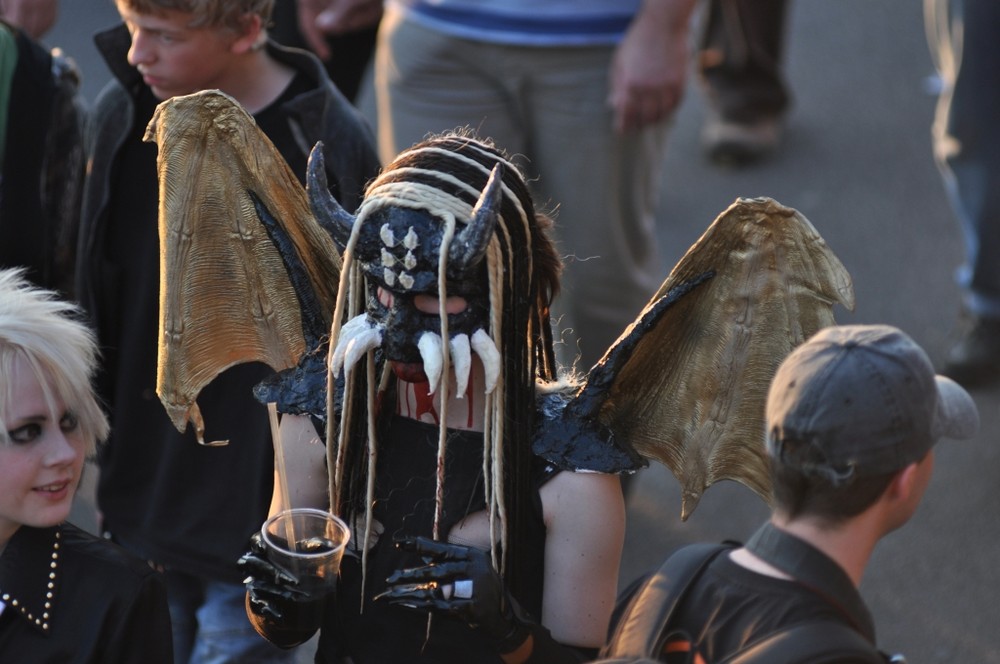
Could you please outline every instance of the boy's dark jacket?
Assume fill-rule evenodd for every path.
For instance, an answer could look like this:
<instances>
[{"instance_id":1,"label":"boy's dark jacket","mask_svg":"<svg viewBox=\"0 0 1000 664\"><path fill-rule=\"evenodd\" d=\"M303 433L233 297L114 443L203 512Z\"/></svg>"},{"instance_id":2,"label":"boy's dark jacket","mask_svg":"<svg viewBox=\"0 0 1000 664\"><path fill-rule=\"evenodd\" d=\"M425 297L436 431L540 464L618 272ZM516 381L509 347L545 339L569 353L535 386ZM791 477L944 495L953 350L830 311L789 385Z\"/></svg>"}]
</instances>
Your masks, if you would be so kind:
<instances>
[{"instance_id":1,"label":"boy's dark jacket","mask_svg":"<svg viewBox=\"0 0 1000 664\"><path fill-rule=\"evenodd\" d=\"M132 129L135 99L143 82L139 71L128 64L126 57L131 41L127 28L123 25L95 35L95 41L114 78L99 94L91 111L85 139L88 175L84 191L77 254L92 259L76 263L76 297L92 317L97 316L100 257L110 191L111 172L118 151ZM345 208L352 211L360 204L367 181L363 179L350 180L336 174L357 173L377 174L379 166L371 133L358 134L356 124L339 132L337 118L346 115L358 116L359 124L367 128L357 111L335 87L318 59L307 51L287 48L269 41L266 48L272 57L318 82L314 89L293 99L285 108L293 126L293 134L301 138L301 152L307 157L314 144L322 138L325 142L324 155L331 189ZM99 327L100 321L93 317L92 322Z\"/></svg>"}]
</instances>

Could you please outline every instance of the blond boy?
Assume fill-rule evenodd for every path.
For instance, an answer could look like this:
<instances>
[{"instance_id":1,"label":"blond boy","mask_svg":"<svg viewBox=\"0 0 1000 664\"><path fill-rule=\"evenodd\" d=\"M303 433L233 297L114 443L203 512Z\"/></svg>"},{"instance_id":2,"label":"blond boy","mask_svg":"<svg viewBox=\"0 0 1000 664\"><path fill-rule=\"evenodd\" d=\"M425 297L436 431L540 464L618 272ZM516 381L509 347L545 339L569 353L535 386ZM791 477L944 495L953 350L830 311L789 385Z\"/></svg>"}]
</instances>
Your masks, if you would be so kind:
<instances>
[{"instance_id":1,"label":"blond boy","mask_svg":"<svg viewBox=\"0 0 1000 664\"><path fill-rule=\"evenodd\" d=\"M155 395L158 273L156 146L141 139L158 101L207 89L220 89L244 105L302 179L309 148L323 140L331 190L348 209L357 207L364 184L379 169L368 128L329 80L320 62L308 53L276 46L265 34L274 0L117 0L123 25L99 34L95 39L114 77L95 102L87 133L87 173L77 260L77 294L97 332L106 359L100 389L110 411L113 435L99 461L98 503L108 534L164 570L170 596L176 662L290 661L254 633L245 616L242 578L235 563L266 516L271 491L272 457L265 409L253 400L251 388L271 371L257 364L230 369L209 385L200 400L212 440L229 439L226 447L199 447L190 431L182 436L174 429Z\"/></svg>"}]
</instances>

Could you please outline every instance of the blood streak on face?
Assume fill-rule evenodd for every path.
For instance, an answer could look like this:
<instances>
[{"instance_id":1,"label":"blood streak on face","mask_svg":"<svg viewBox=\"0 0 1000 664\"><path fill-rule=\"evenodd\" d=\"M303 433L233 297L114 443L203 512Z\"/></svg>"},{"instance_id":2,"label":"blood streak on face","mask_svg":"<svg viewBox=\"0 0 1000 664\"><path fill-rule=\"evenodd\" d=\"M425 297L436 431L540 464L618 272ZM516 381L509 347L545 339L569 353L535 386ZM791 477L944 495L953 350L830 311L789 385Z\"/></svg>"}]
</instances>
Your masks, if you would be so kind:
<instances>
[{"instance_id":1,"label":"blood streak on face","mask_svg":"<svg viewBox=\"0 0 1000 664\"><path fill-rule=\"evenodd\" d=\"M411 381L401 378L403 383L396 396L397 406L396 412L410 418L433 424L440 424L440 415L436 403L436 394L432 394L429 382L425 380ZM481 403L477 396L483 392L479 383L471 380L462 399L465 411L463 414L466 428L471 428L476 420L477 410L482 408ZM451 407L449 419L454 423L454 418L456 406L454 402ZM478 368L472 371L478 374ZM396 371L397 376L401 375Z\"/></svg>"}]
</instances>

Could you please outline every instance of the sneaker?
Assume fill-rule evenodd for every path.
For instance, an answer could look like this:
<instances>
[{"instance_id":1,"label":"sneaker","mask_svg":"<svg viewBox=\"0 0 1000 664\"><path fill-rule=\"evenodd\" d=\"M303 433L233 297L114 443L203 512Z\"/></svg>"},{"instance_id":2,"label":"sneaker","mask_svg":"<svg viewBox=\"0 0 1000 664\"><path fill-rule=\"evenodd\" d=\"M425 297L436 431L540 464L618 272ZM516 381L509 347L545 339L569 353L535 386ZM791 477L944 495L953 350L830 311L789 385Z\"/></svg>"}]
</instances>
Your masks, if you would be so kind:
<instances>
[{"instance_id":1,"label":"sneaker","mask_svg":"<svg viewBox=\"0 0 1000 664\"><path fill-rule=\"evenodd\" d=\"M947 353L945 365L941 369L942 374L951 378L966 388L983 386L1000 381L1000 319L995 319L970 316L964 334Z\"/></svg>"},{"instance_id":2,"label":"sneaker","mask_svg":"<svg viewBox=\"0 0 1000 664\"><path fill-rule=\"evenodd\" d=\"M710 160L720 165L731 166L741 166L750 164L767 156L775 150L780 140L782 124L778 117L773 116L750 122L741 122L727 119L714 112L710 112L702 128L701 139L704 151Z\"/></svg>"}]
</instances>

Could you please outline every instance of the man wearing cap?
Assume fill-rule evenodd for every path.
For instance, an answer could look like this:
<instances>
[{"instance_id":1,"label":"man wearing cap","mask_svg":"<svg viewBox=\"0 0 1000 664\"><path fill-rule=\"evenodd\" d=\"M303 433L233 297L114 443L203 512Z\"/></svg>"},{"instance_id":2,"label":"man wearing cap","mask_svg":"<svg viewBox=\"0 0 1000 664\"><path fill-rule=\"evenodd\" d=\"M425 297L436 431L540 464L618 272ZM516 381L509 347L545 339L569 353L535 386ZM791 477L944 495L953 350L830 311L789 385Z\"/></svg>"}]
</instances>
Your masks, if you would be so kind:
<instances>
[{"instance_id":1,"label":"man wearing cap","mask_svg":"<svg viewBox=\"0 0 1000 664\"><path fill-rule=\"evenodd\" d=\"M771 517L742 548L726 548L701 567L669 615L652 655L666 661L665 649L681 643L709 663L762 646L768 637L798 625L818 626L811 641L836 654L830 659L813 655L802 661L880 662L872 618L857 589L876 542L911 519L933 472L933 445L941 438L969 438L978 431L979 417L969 393L948 378L936 376L926 353L911 339L897 328L881 325L827 327L792 352L781 365L772 381L766 405L767 451L771 460L774 508ZM615 642L629 618L656 609L648 605L627 607L604 654L622 656L635 647ZM660 574L665 585L679 585L684 574L664 575ZM775 664L793 660L771 655L760 660ZM663 639L668 632L679 632L684 639Z\"/></svg>"}]
</instances>

